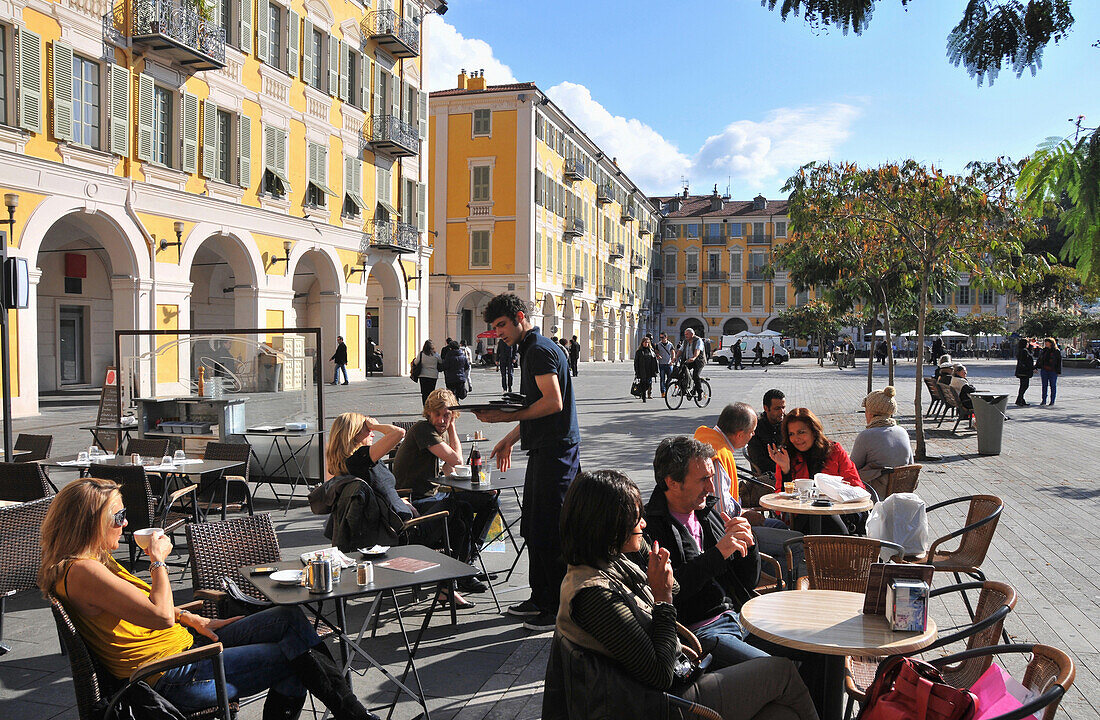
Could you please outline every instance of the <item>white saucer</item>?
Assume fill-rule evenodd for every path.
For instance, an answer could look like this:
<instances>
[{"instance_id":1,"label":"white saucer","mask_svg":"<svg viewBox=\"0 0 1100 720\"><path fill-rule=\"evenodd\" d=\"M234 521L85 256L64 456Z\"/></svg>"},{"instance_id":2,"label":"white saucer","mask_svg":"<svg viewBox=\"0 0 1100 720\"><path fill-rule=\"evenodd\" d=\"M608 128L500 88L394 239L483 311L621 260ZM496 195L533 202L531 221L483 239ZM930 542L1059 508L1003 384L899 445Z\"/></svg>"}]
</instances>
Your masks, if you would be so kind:
<instances>
[{"instance_id":1,"label":"white saucer","mask_svg":"<svg viewBox=\"0 0 1100 720\"><path fill-rule=\"evenodd\" d=\"M270 577L272 581L280 585L290 586L300 584L301 571L297 570L283 570L271 573Z\"/></svg>"}]
</instances>

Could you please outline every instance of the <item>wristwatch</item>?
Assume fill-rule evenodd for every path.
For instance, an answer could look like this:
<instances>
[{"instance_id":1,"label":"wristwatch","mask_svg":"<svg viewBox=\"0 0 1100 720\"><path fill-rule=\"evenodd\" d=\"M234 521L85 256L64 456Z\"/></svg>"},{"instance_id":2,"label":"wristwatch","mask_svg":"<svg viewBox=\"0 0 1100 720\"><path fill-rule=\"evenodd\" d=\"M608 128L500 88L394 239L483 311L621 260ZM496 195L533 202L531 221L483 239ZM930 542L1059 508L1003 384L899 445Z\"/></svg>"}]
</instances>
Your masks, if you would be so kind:
<instances>
[{"instance_id":1,"label":"wristwatch","mask_svg":"<svg viewBox=\"0 0 1100 720\"><path fill-rule=\"evenodd\" d=\"M163 568L167 569L167 564L163 561L156 561L151 563L149 567L149 571L151 574L153 570L159 567L163 567Z\"/></svg>"}]
</instances>

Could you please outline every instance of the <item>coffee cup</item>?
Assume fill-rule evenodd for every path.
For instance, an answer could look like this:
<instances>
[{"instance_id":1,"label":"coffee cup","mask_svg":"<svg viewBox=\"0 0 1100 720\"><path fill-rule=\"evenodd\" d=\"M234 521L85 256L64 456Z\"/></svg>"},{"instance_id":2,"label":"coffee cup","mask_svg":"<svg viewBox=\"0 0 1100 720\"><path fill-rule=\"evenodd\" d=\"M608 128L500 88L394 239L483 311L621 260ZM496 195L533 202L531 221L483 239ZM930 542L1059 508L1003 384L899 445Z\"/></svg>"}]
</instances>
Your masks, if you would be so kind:
<instances>
[{"instance_id":1,"label":"coffee cup","mask_svg":"<svg viewBox=\"0 0 1100 720\"><path fill-rule=\"evenodd\" d=\"M146 528L134 531L133 535L135 542L142 551L147 550L152 541L153 537L158 534L164 534L163 528Z\"/></svg>"},{"instance_id":2,"label":"coffee cup","mask_svg":"<svg viewBox=\"0 0 1100 720\"><path fill-rule=\"evenodd\" d=\"M456 465L453 470L454 476L462 478L469 478L471 475L471 470L470 466L466 465Z\"/></svg>"},{"instance_id":3,"label":"coffee cup","mask_svg":"<svg viewBox=\"0 0 1100 720\"><path fill-rule=\"evenodd\" d=\"M805 478L801 479L796 479L794 483L796 491L798 494L800 502L808 502L811 498L813 488L814 484L814 480L809 478Z\"/></svg>"}]
</instances>

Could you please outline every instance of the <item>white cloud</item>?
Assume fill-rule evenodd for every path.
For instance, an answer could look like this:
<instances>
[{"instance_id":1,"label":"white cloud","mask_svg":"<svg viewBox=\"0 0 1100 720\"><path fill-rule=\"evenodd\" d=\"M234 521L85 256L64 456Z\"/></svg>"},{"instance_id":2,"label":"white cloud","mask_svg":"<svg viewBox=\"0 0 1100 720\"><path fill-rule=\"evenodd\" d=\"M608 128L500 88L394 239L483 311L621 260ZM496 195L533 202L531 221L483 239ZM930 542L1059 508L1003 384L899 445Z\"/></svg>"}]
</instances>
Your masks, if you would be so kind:
<instances>
[{"instance_id":1,"label":"white cloud","mask_svg":"<svg viewBox=\"0 0 1100 720\"><path fill-rule=\"evenodd\" d=\"M424 20L427 73L425 86L428 91L434 91L455 88L458 72L464 68L468 71L484 69L489 84L504 84L517 82L510 67L495 57L491 46L483 40L465 37L438 15L430 14Z\"/></svg>"}]
</instances>

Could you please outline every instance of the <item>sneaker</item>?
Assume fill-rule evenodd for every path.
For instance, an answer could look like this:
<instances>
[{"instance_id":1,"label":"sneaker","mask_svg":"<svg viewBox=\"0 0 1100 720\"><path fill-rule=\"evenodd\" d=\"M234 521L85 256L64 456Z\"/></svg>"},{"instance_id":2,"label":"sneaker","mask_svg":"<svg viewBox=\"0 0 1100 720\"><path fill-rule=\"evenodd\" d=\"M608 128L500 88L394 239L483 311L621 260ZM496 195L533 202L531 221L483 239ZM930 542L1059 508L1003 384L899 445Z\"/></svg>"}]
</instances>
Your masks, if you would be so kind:
<instances>
[{"instance_id":1,"label":"sneaker","mask_svg":"<svg viewBox=\"0 0 1100 720\"><path fill-rule=\"evenodd\" d=\"M465 593L479 593L484 592L488 589L485 584L474 577L459 579L456 583L458 590Z\"/></svg>"},{"instance_id":2,"label":"sneaker","mask_svg":"<svg viewBox=\"0 0 1100 720\"><path fill-rule=\"evenodd\" d=\"M506 609L507 614L518 617L534 617L541 614L541 610L532 600L528 599L518 604L510 606Z\"/></svg>"},{"instance_id":3,"label":"sneaker","mask_svg":"<svg viewBox=\"0 0 1100 720\"><path fill-rule=\"evenodd\" d=\"M550 631L554 630L556 623L556 615L545 612L541 612L534 616L530 617L523 623L523 627L526 629L542 632Z\"/></svg>"}]
</instances>

